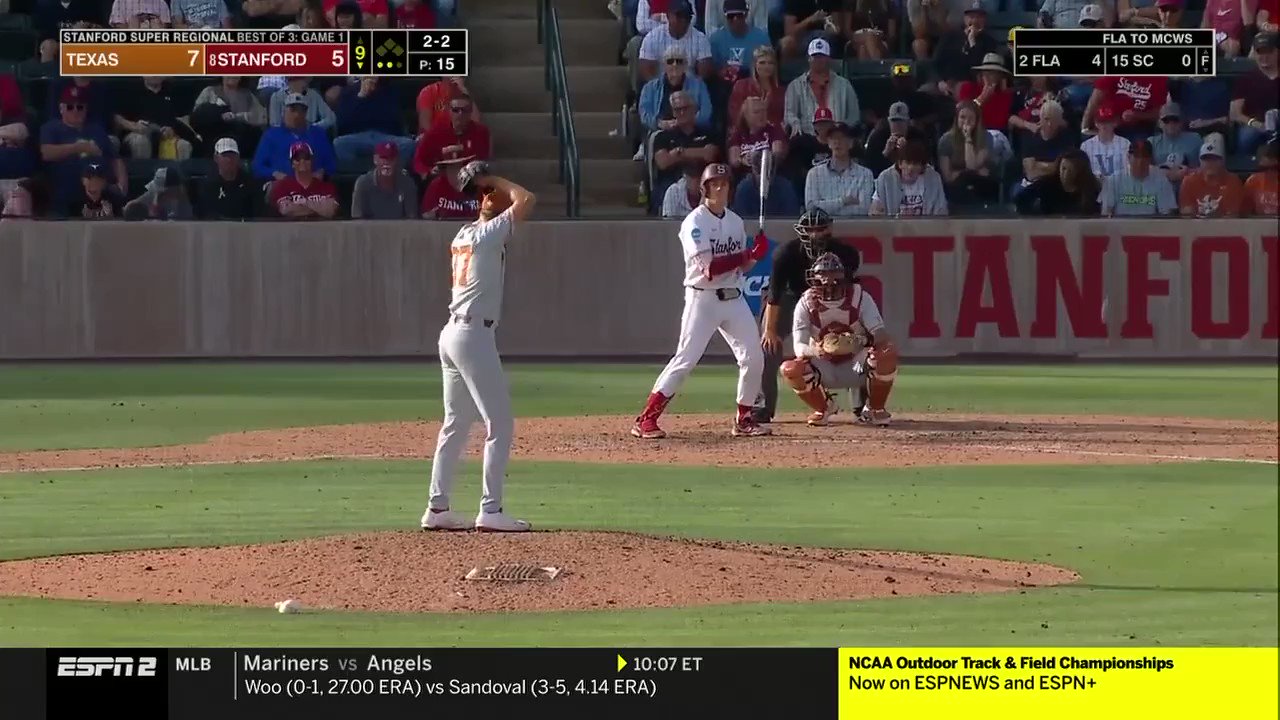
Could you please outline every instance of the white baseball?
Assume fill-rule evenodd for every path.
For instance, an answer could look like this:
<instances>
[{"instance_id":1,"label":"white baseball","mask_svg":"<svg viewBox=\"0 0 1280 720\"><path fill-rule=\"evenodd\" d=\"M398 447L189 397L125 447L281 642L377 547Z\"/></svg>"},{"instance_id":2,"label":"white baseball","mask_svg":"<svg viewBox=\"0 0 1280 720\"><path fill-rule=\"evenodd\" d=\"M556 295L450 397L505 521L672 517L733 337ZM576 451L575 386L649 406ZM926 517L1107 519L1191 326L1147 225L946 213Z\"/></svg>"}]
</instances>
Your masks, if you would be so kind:
<instances>
[{"instance_id":1,"label":"white baseball","mask_svg":"<svg viewBox=\"0 0 1280 720\"><path fill-rule=\"evenodd\" d=\"M298 601L294 599L289 599L275 603L275 606L281 614L292 614L300 612L302 609L302 604Z\"/></svg>"}]
</instances>

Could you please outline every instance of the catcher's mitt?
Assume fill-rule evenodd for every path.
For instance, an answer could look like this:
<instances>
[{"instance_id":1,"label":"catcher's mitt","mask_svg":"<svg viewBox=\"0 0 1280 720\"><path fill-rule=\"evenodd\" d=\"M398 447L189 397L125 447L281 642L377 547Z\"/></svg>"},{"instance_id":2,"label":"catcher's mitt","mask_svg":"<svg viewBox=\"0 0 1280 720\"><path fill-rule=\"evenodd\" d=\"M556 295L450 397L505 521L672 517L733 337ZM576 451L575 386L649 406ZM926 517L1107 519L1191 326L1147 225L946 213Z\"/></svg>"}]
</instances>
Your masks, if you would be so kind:
<instances>
[{"instance_id":1,"label":"catcher's mitt","mask_svg":"<svg viewBox=\"0 0 1280 720\"><path fill-rule=\"evenodd\" d=\"M842 332L840 333L828 333L821 339L820 348L823 355L828 356L837 356L852 355L861 349L856 336L850 332Z\"/></svg>"},{"instance_id":2,"label":"catcher's mitt","mask_svg":"<svg viewBox=\"0 0 1280 720\"><path fill-rule=\"evenodd\" d=\"M475 194L477 191L477 181L482 178L490 174L490 169L487 162L477 160L469 162L463 166L459 173L459 182L462 192L469 194Z\"/></svg>"}]
</instances>

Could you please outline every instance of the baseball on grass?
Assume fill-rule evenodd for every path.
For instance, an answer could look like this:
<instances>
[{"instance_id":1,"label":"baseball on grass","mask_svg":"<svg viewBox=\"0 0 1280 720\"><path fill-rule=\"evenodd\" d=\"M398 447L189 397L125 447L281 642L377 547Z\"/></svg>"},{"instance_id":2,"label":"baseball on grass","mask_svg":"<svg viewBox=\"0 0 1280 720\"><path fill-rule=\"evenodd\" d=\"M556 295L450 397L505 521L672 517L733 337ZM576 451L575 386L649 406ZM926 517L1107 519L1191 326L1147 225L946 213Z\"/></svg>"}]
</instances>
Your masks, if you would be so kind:
<instances>
[{"instance_id":1,"label":"baseball on grass","mask_svg":"<svg viewBox=\"0 0 1280 720\"><path fill-rule=\"evenodd\" d=\"M302 606L300 602L294 599L289 599L275 603L275 606L281 614L292 614L300 612L302 610Z\"/></svg>"}]
</instances>

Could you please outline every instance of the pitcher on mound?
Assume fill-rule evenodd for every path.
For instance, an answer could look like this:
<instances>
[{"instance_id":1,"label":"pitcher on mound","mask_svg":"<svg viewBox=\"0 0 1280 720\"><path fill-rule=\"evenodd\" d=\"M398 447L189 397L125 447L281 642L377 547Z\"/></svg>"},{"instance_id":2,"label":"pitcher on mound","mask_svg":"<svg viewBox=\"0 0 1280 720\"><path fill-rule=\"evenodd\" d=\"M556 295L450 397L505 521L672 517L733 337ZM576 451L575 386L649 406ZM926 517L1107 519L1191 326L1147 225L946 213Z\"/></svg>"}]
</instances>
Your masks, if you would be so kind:
<instances>
[{"instance_id":1,"label":"pitcher on mound","mask_svg":"<svg viewBox=\"0 0 1280 720\"><path fill-rule=\"evenodd\" d=\"M707 166L701 178L702 203L683 220L679 234L685 260L684 303L678 344L674 355L659 376L641 414L636 419L630 434L641 439L658 439L667 436L657 422L688 375L704 353L714 331L719 331L733 352L739 368L736 414L731 433L735 436L762 436L771 433L752 418L752 406L760 390L764 362L758 326L744 296L744 274L768 252L768 242L761 230L749 245L743 220L728 208L731 172L727 165L718 163Z\"/></svg>"},{"instance_id":2,"label":"pitcher on mound","mask_svg":"<svg viewBox=\"0 0 1280 720\"><path fill-rule=\"evenodd\" d=\"M889 425L891 416L885 406L897 373L898 353L884 326L884 321L874 300L846 271L844 265L836 254L828 252L818 257L808 271L809 286L795 307L792 329L795 358L782 363L780 370L784 379L812 411L807 421L810 426L824 426L837 409L831 391L841 389L861 390L866 403L858 412L860 421L879 426Z\"/></svg>"}]
</instances>

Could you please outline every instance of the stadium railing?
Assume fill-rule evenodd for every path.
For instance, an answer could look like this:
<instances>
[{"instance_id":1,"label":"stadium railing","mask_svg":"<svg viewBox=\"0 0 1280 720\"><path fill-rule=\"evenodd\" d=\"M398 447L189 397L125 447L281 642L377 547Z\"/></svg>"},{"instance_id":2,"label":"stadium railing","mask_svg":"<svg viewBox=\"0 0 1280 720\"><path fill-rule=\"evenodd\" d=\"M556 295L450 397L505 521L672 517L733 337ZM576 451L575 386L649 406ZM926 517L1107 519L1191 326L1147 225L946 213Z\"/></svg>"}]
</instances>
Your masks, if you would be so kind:
<instances>
[{"instance_id":1,"label":"stadium railing","mask_svg":"<svg viewBox=\"0 0 1280 720\"><path fill-rule=\"evenodd\" d=\"M553 130L559 141L559 180L566 188L566 215L571 218L580 216L580 201L581 165L565 66L558 13L552 0L538 0L538 23L539 42L544 48L545 85L552 95L552 114Z\"/></svg>"}]
</instances>

